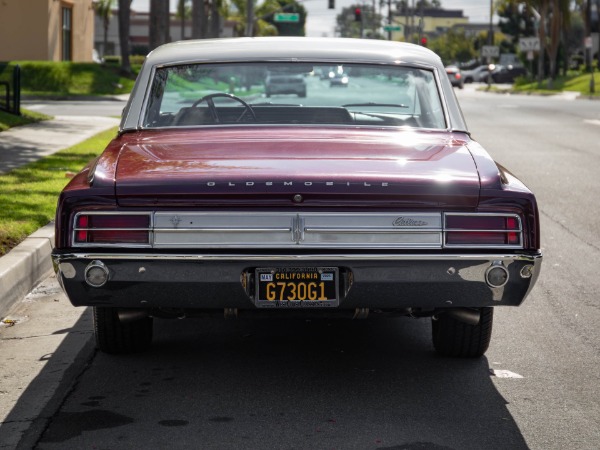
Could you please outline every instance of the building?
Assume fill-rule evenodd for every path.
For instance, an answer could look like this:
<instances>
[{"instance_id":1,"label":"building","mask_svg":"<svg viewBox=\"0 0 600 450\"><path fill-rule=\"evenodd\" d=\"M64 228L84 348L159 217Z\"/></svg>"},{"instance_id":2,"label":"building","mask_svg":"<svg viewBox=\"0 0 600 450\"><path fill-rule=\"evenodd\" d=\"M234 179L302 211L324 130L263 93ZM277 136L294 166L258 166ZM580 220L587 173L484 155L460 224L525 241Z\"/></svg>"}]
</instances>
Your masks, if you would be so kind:
<instances>
[{"instance_id":1,"label":"building","mask_svg":"<svg viewBox=\"0 0 600 450\"><path fill-rule=\"evenodd\" d=\"M0 5L0 61L23 60L78 61L92 61L93 57L94 22L94 12L92 0L1 0Z\"/></svg>"},{"instance_id":2,"label":"building","mask_svg":"<svg viewBox=\"0 0 600 450\"><path fill-rule=\"evenodd\" d=\"M490 27L490 23L469 23L467 24L458 24L452 27L453 31L464 33L465 37L473 37L477 36L482 33L488 34ZM497 24L493 24L492 27L494 34L502 32Z\"/></svg>"},{"instance_id":3,"label":"building","mask_svg":"<svg viewBox=\"0 0 600 450\"><path fill-rule=\"evenodd\" d=\"M392 34L392 40L410 40L414 34L419 34L430 36L436 36L444 33L454 27L459 25L468 24L468 17L463 16L463 10L449 10L434 8L424 8L422 11L418 9L414 10L409 8L394 17L394 25L399 26L400 30L395 30Z\"/></svg>"},{"instance_id":4,"label":"building","mask_svg":"<svg viewBox=\"0 0 600 450\"><path fill-rule=\"evenodd\" d=\"M120 49L118 25L118 10L113 10L106 35L106 48L104 48L105 30L102 18L96 16L95 21L94 47L102 57L109 55L120 55ZM130 52L133 54L139 54L146 55L149 51L149 13L131 10L130 21ZM173 13L171 13L169 28L170 41L176 41L191 38L191 20L185 20L183 26L183 38L181 20ZM234 37L234 32L235 22L229 21L225 21L220 28L220 37Z\"/></svg>"}]
</instances>

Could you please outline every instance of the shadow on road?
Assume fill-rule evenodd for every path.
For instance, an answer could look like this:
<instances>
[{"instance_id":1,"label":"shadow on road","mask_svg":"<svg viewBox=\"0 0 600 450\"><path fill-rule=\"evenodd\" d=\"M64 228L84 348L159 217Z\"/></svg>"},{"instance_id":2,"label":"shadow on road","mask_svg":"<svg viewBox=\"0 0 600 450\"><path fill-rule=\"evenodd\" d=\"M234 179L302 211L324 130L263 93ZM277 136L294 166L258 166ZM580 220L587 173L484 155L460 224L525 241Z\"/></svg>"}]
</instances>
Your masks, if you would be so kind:
<instances>
[{"instance_id":1,"label":"shadow on road","mask_svg":"<svg viewBox=\"0 0 600 450\"><path fill-rule=\"evenodd\" d=\"M130 356L109 356L99 352L42 437L38 449L151 447L230 449L249 448L438 449L527 448L524 439L490 378L487 359L463 360L438 357L432 352L429 322L401 318L358 322L284 321L280 322L252 320L228 321L208 319L156 322L155 344L151 352ZM21 401L27 401L27 391Z\"/></svg>"}]
</instances>

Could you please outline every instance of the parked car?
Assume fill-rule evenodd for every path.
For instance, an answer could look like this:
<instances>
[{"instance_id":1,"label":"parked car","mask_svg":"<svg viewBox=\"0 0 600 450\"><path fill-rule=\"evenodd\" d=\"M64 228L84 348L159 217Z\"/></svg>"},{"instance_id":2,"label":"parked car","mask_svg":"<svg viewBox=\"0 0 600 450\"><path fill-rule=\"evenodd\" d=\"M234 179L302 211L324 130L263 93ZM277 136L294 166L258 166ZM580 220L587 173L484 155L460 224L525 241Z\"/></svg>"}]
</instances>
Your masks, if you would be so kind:
<instances>
[{"instance_id":1,"label":"parked car","mask_svg":"<svg viewBox=\"0 0 600 450\"><path fill-rule=\"evenodd\" d=\"M521 66L516 66L510 65L508 66L495 66L492 72L491 76L494 83L514 83L515 79L520 76L524 76L527 74L527 70Z\"/></svg>"},{"instance_id":2,"label":"parked car","mask_svg":"<svg viewBox=\"0 0 600 450\"><path fill-rule=\"evenodd\" d=\"M450 81L453 87L457 87L462 90L464 86L464 81L461 72L459 68L455 66L446 66L445 70Z\"/></svg>"},{"instance_id":3,"label":"parked car","mask_svg":"<svg viewBox=\"0 0 600 450\"><path fill-rule=\"evenodd\" d=\"M332 75L329 79L330 83L330 86L334 86L347 87L349 83L349 78L348 74L342 71L343 72L334 72L333 77Z\"/></svg>"},{"instance_id":4,"label":"parked car","mask_svg":"<svg viewBox=\"0 0 600 450\"><path fill-rule=\"evenodd\" d=\"M267 98L273 95L284 94L294 94L300 97L306 97L307 88L305 79L303 74L292 74L268 73L265 80L265 94Z\"/></svg>"},{"instance_id":5,"label":"parked car","mask_svg":"<svg viewBox=\"0 0 600 450\"><path fill-rule=\"evenodd\" d=\"M462 78L464 83L469 83L482 81L486 77L488 73L488 65L481 65L473 69L467 70L462 70Z\"/></svg>"},{"instance_id":6,"label":"parked car","mask_svg":"<svg viewBox=\"0 0 600 450\"><path fill-rule=\"evenodd\" d=\"M141 351L151 346L154 319L215 316L229 318L262 316L274 320L293 317L329 318L406 317L431 319L434 350L445 356L480 357L490 345L494 307L520 305L534 286L541 267L539 216L535 196L513 175L498 163L471 137L439 57L426 48L390 41L278 37L189 41L161 46L148 55L123 114L119 131L104 151L68 183L58 199L53 257L59 281L74 306L92 306L97 347L108 354ZM304 105L290 103L286 98L263 99L264 80L273 73L310 74L341 64L352 74L353 82L365 89L333 90L316 79Z\"/></svg>"}]
</instances>

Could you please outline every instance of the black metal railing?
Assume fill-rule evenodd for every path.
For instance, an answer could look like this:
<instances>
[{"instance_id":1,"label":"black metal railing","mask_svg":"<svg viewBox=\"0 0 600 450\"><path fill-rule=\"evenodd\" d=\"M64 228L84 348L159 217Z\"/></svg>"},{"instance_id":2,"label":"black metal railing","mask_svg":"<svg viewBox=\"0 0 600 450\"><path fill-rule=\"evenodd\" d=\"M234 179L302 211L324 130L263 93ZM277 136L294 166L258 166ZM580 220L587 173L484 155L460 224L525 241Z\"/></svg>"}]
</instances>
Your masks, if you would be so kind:
<instances>
[{"instance_id":1,"label":"black metal railing","mask_svg":"<svg viewBox=\"0 0 600 450\"><path fill-rule=\"evenodd\" d=\"M0 64L0 109L9 113L17 115L20 115L21 74L21 70L19 65L11 66L7 64Z\"/></svg>"}]
</instances>

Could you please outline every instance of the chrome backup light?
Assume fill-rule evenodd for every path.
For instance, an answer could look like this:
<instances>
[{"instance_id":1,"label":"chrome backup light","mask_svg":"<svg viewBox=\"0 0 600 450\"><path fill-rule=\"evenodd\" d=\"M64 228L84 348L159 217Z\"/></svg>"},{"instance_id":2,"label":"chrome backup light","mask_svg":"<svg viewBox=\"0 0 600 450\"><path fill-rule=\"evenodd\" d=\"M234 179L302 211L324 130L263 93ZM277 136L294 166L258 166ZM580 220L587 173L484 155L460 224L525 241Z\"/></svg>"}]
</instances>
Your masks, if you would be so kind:
<instances>
[{"instance_id":1,"label":"chrome backup light","mask_svg":"<svg viewBox=\"0 0 600 450\"><path fill-rule=\"evenodd\" d=\"M530 264L526 264L528 265L523 266L520 272L520 276L525 279L530 278L532 277L533 273L534 266Z\"/></svg>"},{"instance_id":2,"label":"chrome backup light","mask_svg":"<svg viewBox=\"0 0 600 450\"><path fill-rule=\"evenodd\" d=\"M84 273L84 277L87 284L93 287L99 288L106 284L109 279L109 272L105 264L98 260L94 260L87 266Z\"/></svg>"},{"instance_id":3,"label":"chrome backup light","mask_svg":"<svg viewBox=\"0 0 600 450\"><path fill-rule=\"evenodd\" d=\"M485 274L486 281L488 285L494 288L499 288L504 286L508 282L509 276L508 270L504 266L500 264L495 264L488 268Z\"/></svg>"}]
</instances>

